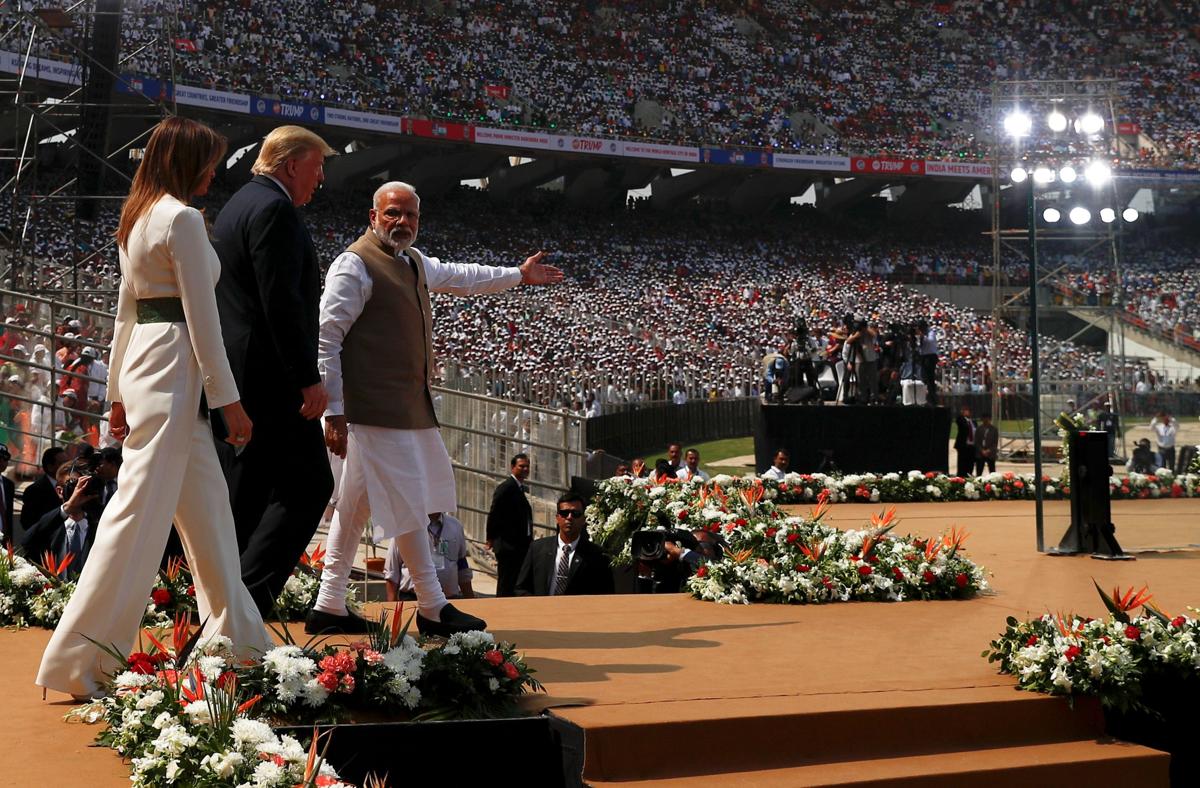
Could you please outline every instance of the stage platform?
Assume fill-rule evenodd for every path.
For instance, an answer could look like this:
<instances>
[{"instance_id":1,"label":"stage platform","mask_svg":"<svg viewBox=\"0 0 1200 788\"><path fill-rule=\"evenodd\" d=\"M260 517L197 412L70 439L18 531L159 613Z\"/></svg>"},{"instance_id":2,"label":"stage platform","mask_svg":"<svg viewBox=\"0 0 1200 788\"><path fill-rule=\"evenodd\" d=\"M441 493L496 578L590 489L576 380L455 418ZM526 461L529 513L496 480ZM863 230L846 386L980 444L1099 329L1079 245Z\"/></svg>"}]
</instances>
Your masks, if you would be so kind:
<instances>
[{"instance_id":1,"label":"stage platform","mask_svg":"<svg viewBox=\"0 0 1200 788\"><path fill-rule=\"evenodd\" d=\"M678 595L571 598L479 599L460 606L488 619L497 637L517 642L549 690L526 704L577 726L584 742L584 781L593 785L782 785L1032 785L1085 782L1094 785L1167 785L1167 757L1155 751L1102 738L1097 708L1017 691L979 655L1011 615L1021 617L1050 610L1104 614L1091 579L1105 587L1149 584L1158 604L1174 614L1200 602L1200 500L1113 502L1119 538L1128 551L1140 551L1137 561L1113 562L1041 556L1034 551L1033 504L1028 502L899 505L899 531L933 535L954 524L969 529L968 554L991 570L994 593L966 602L851 603L822 606L719 606ZM127 786L127 769L111 751L90 746L97 728L60 721L70 702L54 694L44 703L32 681L47 631L0 632L0 666L8 677L0 739L23 754L0 769L0 785ZM833 525L858 527L873 509L845 503L832 508ZM1048 503L1047 544L1055 544L1067 520L1067 504ZM505 782L520 775L496 775Z\"/></svg>"}]
</instances>

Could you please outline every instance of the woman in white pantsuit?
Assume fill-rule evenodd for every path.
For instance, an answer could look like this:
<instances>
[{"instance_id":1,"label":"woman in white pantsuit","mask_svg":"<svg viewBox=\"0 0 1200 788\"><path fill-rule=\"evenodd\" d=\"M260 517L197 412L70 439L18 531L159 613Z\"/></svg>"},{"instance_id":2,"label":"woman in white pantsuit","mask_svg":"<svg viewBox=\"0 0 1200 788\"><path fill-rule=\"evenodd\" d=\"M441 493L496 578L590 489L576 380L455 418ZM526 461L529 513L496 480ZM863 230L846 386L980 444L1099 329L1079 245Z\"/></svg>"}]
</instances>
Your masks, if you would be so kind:
<instances>
[{"instance_id":1,"label":"woman in white pantsuit","mask_svg":"<svg viewBox=\"0 0 1200 788\"><path fill-rule=\"evenodd\" d=\"M217 460L208 421L199 413L202 390L210 407L221 408L233 444L242 446L249 440L251 424L242 407L222 343L214 289L221 270L200 213L186 204L191 197L205 194L225 151L225 140L208 127L187 119L171 118L160 123L151 136L122 213L117 235L122 273L108 382L112 402L112 433L124 442L118 489L105 511L77 588L43 656L36 684L81 697L97 695L108 673L119 666L89 639L128 652L134 643L172 523L176 524L193 574L201 619L208 619L204 635L227 635L242 653L265 650L269 643L262 619L241 580L238 549L226 483Z\"/></svg>"}]
</instances>

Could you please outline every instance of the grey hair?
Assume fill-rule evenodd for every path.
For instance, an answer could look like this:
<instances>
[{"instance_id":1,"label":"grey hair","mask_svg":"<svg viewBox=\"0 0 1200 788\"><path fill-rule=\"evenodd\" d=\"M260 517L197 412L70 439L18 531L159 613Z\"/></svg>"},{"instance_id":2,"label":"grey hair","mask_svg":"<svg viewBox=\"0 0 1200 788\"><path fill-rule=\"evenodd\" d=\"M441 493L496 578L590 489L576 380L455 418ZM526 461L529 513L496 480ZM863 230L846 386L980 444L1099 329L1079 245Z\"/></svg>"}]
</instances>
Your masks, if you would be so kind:
<instances>
[{"instance_id":1,"label":"grey hair","mask_svg":"<svg viewBox=\"0 0 1200 788\"><path fill-rule=\"evenodd\" d=\"M377 206L382 196L387 193L395 191L404 191L410 193L418 200L418 205L420 198L416 191L415 187L407 183L399 181L389 181L380 186L374 193L373 198L373 206Z\"/></svg>"}]
</instances>

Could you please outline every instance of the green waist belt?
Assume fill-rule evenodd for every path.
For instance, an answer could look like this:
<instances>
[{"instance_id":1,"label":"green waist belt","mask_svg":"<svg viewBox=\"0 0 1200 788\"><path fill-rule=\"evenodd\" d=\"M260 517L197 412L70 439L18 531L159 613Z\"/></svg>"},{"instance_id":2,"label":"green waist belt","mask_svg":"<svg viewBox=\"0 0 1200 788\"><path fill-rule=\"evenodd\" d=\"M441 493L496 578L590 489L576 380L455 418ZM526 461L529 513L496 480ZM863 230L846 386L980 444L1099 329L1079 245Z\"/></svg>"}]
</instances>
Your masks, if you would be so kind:
<instances>
[{"instance_id":1,"label":"green waist belt","mask_svg":"<svg viewBox=\"0 0 1200 788\"><path fill-rule=\"evenodd\" d=\"M163 323L186 322L185 315L181 299L177 297L162 297L162 298L137 299L137 323L141 324L150 323Z\"/></svg>"}]
</instances>

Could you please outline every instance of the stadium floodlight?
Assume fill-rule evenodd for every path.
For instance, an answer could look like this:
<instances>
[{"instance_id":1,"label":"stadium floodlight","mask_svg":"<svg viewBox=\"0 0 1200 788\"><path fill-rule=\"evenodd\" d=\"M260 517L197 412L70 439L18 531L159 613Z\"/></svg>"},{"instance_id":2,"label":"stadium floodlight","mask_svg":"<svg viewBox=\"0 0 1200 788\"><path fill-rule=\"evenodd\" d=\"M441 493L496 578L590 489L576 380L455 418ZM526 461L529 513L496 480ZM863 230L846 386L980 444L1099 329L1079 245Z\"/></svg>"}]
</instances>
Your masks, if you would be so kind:
<instances>
[{"instance_id":1,"label":"stadium floodlight","mask_svg":"<svg viewBox=\"0 0 1200 788\"><path fill-rule=\"evenodd\" d=\"M1025 168L1018 166L1013 168L1010 175L1012 182L1017 183L1021 183L1027 180L1029 174Z\"/></svg>"},{"instance_id":2,"label":"stadium floodlight","mask_svg":"<svg viewBox=\"0 0 1200 788\"><path fill-rule=\"evenodd\" d=\"M1100 218L1105 224L1115 222L1116 214L1114 209L1106 207L1100 210Z\"/></svg>"},{"instance_id":3,"label":"stadium floodlight","mask_svg":"<svg viewBox=\"0 0 1200 788\"><path fill-rule=\"evenodd\" d=\"M1087 208L1080 206L1076 206L1070 210L1068 215L1071 222L1076 225L1082 225L1088 223L1092 218L1091 213Z\"/></svg>"},{"instance_id":4,"label":"stadium floodlight","mask_svg":"<svg viewBox=\"0 0 1200 788\"><path fill-rule=\"evenodd\" d=\"M1045 222L1053 224L1061 220L1061 212L1055 208L1046 208L1043 212L1042 216Z\"/></svg>"},{"instance_id":5,"label":"stadium floodlight","mask_svg":"<svg viewBox=\"0 0 1200 788\"><path fill-rule=\"evenodd\" d=\"M1088 112L1077 121L1078 129L1081 133L1088 135L1092 135L1100 133L1104 127L1104 121L1099 115L1093 112Z\"/></svg>"},{"instance_id":6,"label":"stadium floodlight","mask_svg":"<svg viewBox=\"0 0 1200 788\"><path fill-rule=\"evenodd\" d=\"M1102 161L1093 161L1087 165L1084 175L1087 180L1092 186L1097 188L1106 184L1112 178L1112 172L1110 167Z\"/></svg>"},{"instance_id":7,"label":"stadium floodlight","mask_svg":"<svg viewBox=\"0 0 1200 788\"><path fill-rule=\"evenodd\" d=\"M1131 223L1137 221L1140 215L1136 208L1129 207L1124 210L1121 217L1127 222Z\"/></svg>"},{"instance_id":8,"label":"stadium floodlight","mask_svg":"<svg viewBox=\"0 0 1200 788\"><path fill-rule=\"evenodd\" d=\"M1006 133L1015 138L1021 138L1029 135L1032 129L1032 120L1029 115L1018 109L1005 116L1003 120L1003 127Z\"/></svg>"},{"instance_id":9,"label":"stadium floodlight","mask_svg":"<svg viewBox=\"0 0 1200 788\"><path fill-rule=\"evenodd\" d=\"M1072 166L1068 165L1063 167L1059 171L1058 176L1061 181L1065 183L1074 183L1077 179L1078 173Z\"/></svg>"},{"instance_id":10,"label":"stadium floodlight","mask_svg":"<svg viewBox=\"0 0 1200 788\"><path fill-rule=\"evenodd\" d=\"M1033 173L1034 181L1039 184L1046 184L1052 182L1054 179L1055 175L1053 170L1047 167L1036 167Z\"/></svg>"},{"instance_id":11,"label":"stadium floodlight","mask_svg":"<svg viewBox=\"0 0 1200 788\"><path fill-rule=\"evenodd\" d=\"M1050 129L1054 132L1062 132L1067 128L1068 122L1067 117L1057 110L1053 110L1047 117L1047 123Z\"/></svg>"}]
</instances>

